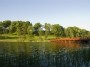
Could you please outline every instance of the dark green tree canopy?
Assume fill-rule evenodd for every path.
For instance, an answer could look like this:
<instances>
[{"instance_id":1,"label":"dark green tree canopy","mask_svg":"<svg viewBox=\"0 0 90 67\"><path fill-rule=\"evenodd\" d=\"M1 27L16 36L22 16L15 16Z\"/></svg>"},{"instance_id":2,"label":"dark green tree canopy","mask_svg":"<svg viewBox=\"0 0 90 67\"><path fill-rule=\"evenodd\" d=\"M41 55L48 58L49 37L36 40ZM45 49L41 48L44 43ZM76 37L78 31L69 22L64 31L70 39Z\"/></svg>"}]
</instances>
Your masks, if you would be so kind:
<instances>
[{"instance_id":1,"label":"dark green tree canopy","mask_svg":"<svg viewBox=\"0 0 90 67\"><path fill-rule=\"evenodd\" d=\"M36 23L34 26L35 29L39 29L42 25L40 23Z\"/></svg>"},{"instance_id":2,"label":"dark green tree canopy","mask_svg":"<svg viewBox=\"0 0 90 67\"><path fill-rule=\"evenodd\" d=\"M11 25L11 21L9 20L4 20L6 21L3 21L2 25L4 25L2 26L6 28L9 27Z\"/></svg>"}]
</instances>

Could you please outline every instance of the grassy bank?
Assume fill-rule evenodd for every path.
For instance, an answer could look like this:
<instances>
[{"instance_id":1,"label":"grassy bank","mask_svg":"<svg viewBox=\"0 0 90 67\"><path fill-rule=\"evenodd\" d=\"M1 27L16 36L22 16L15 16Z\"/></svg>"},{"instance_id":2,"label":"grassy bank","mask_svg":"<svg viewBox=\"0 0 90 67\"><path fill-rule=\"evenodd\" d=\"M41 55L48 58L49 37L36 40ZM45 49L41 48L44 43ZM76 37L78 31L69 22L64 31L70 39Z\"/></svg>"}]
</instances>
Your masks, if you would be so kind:
<instances>
[{"instance_id":1,"label":"grassy bank","mask_svg":"<svg viewBox=\"0 0 90 67\"><path fill-rule=\"evenodd\" d=\"M0 35L0 42L49 42L50 38L51 39L56 37L52 36L51 35L46 38L44 37L46 36L31 36L33 37L26 35L20 35L8 34L2 34L4 35Z\"/></svg>"}]
</instances>

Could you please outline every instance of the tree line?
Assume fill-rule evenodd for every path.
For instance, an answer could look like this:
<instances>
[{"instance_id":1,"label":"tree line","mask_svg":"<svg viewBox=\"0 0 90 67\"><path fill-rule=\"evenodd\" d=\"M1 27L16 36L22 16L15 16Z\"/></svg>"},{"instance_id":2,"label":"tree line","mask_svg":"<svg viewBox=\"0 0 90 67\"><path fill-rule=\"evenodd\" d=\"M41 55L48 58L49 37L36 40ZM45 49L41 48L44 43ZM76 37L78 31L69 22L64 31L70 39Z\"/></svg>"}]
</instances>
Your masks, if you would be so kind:
<instances>
[{"instance_id":1,"label":"tree line","mask_svg":"<svg viewBox=\"0 0 90 67\"><path fill-rule=\"evenodd\" d=\"M49 35L52 35L56 37L71 37L69 38L78 37L89 37L90 35L90 31L84 29L80 29L80 28L75 26L73 27L64 28L64 27L59 24L53 24L45 23L43 26L42 24L38 22L34 24L33 24L29 21L16 21L6 20L4 21L0 21L0 34L8 34L23 35L29 35L30 37L33 36L45 36L45 38L48 38Z\"/></svg>"}]
</instances>

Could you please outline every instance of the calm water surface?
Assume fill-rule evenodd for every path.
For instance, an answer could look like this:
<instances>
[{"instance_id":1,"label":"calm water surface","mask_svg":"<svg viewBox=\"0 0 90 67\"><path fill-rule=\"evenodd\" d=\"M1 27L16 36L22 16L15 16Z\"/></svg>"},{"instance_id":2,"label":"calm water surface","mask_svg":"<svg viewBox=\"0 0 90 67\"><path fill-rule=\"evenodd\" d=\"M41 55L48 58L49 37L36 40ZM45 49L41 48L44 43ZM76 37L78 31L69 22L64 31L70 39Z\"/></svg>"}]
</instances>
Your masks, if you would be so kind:
<instances>
[{"instance_id":1,"label":"calm water surface","mask_svg":"<svg viewBox=\"0 0 90 67\"><path fill-rule=\"evenodd\" d=\"M90 67L90 48L89 44L84 44L68 43L64 44L56 43L52 43L40 42L36 43L38 42L24 43L2 43L1 41L0 46L0 67Z\"/></svg>"}]
</instances>

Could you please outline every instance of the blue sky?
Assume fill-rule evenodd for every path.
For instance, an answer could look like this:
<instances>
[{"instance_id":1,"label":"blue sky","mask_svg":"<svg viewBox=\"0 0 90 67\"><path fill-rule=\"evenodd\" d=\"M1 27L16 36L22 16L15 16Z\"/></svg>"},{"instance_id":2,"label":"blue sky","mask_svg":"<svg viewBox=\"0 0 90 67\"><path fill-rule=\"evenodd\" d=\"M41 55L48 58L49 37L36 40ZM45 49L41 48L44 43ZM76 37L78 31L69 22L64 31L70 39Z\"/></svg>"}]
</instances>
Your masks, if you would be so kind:
<instances>
[{"instance_id":1,"label":"blue sky","mask_svg":"<svg viewBox=\"0 0 90 67\"><path fill-rule=\"evenodd\" d=\"M46 22L48 23L55 24L59 24L65 27L72 26L77 26L81 28L84 28L90 30L90 0L0 0L0 21L7 20L13 20L11 21L17 20L21 20L28 21L26 20L31 21L34 25L34 23L39 22L43 24Z\"/></svg>"}]
</instances>

